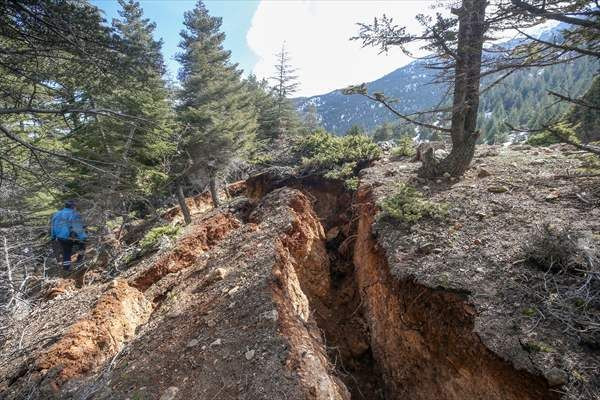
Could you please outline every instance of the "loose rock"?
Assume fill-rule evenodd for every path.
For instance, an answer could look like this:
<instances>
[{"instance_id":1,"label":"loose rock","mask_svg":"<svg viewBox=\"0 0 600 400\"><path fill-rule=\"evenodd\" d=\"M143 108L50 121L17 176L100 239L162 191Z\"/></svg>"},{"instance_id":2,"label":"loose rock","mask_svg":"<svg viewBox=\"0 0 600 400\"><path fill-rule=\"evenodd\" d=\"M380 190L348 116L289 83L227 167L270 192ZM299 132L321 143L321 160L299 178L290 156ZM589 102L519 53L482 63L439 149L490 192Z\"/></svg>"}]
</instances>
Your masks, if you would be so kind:
<instances>
[{"instance_id":1,"label":"loose rock","mask_svg":"<svg viewBox=\"0 0 600 400\"><path fill-rule=\"evenodd\" d=\"M547 201L552 201L558 199L560 196L560 192L556 190L551 192L545 197L546 202Z\"/></svg>"},{"instance_id":2,"label":"loose rock","mask_svg":"<svg viewBox=\"0 0 600 400\"><path fill-rule=\"evenodd\" d=\"M217 281L223 280L226 275L226 270L222 268L217 268L211 272L208 276L205 283L207 285L211 284Z\"/></svg>"},{"instance_id":3,"label":"loose rock","mask_svg":"<svg viewBox=\"0 0 600 400\"><path fill-rule=\"evenodd\" d=\"M568 381L568 376L566 372L558 368L552 368L544 374L544 375L547 380L550 387L555 387L565 385Z\"/></svg>"},{"instance_id":4,"label":"loose rock","mask_svg":"<svg viewBox=\"0 0 600 400\"><path fill-rule=\"evenodd\" d=\"M477 175L479 178L483 178L488 177L492 175L489 171L483 168L480 168L477 174Z\"/></svg>"},{"instance_id":5,"label":"loose rock","mask_svg":"<svg viewBox=\"0 0 600 400\"><path fill-rule=\"evenodd\" d=\"M237 292L240 288L239 286L234 286L234 287L230 289L227 293L230 297L231 296Z\"/></svg>"},{"instance_id":6,"label":"loose rock","mask_svg":"<svg viewBox=\"0 0 600 400\"><path fill-rule=\"evenodd\" d=\"M179 388L174 386L171 386L164 391L159 400L173 400L179 391Z\"/></svg>"},{"instance_id":7,"label":"loose rock","mask_svg":"<svg viewBox=\"0 0 600 400\"><path fill-rule=\"evenodd\" d=\"M507 187L498 185L500 186L492 186L488 187L488 191L494 193L504 193L508 191L509 190Z\"/></svg>"},{"instance_id":8,"label":"loose rock","mask_svg":"<svg viewBox=\"0 0 600 400\"><path fill-rule=\"evenodd\" d=\"M251 360L254 356L255 354L255 350L250 350L245 353L245 357L247 360Z\"/></svg>"}]
</instances>

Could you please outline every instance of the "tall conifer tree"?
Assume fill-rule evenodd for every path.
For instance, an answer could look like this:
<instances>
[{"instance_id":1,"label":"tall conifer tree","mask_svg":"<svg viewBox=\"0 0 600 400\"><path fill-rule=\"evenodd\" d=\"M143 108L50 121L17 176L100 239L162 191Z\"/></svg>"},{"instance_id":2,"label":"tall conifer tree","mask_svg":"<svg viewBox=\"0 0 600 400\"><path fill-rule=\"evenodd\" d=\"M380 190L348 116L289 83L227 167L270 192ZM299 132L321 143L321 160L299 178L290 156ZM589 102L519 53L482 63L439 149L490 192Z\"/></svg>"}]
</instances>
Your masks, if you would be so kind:
<instances>
[{"instance_id":1,"label":"tall conifer tree","mask_svg":"<svg viewBox=\"0 0 600 400\"><path fill-rule=\"evenodd\" d=\"M181 32L182 40L180 44L182 51L177 57L182 66L179 75L182 86L179 96L178 114L184 130L184 141L187 152L191 157L192 167L208 174L213 202L218 207L219 201L217 190L217 173L225 168L233 156L256 131L256 115L251 99L240 78L241 73L236 64L230 63L230 52L223 48L225 34L220 31L221 18L210 16L206 7L200 0L194 9L185 13L185 30Z\"/></svg>"},{"instance_id":2,"label":"tall conifer tree","mask_svg":"<svg viewBox=\"0 0 600 400\"><path fill-rule=\"evenodd\" d=\"M167 177L161 162L165 156L173 152L170 136L172 129L172 115L163 74L165 70L161 50L162 42L153 39L155 24L146 19L138 2L133 0L118 0L121 7L119 19L114 19L112 24L116 34L128 50L123 62L132 66L132 73L126 81L115 87L100 87L85 94L95 106L113 110L133 118L114 118L99 116L92 118L71 140L74 153L86 159L97 159L110 166L110 174L98 174L80 167L87 179L76 179L74 187L90 196L99 195L99 199L106 202L105 208L127 215L133 205L149 204L148 199L157 193Z\"/></svg>"},{"instance_id":3,"label":"tall conifer tree","mask_svg":"<svg viewBox=\"0 0 600 400\"><path fill-rule=\"evenodd\" d=\"M291 60L284 43L280 52L276 54L275 74L270 79L273 83L272 90L274 98L274 104L268 112L265 120L267 129L263 133L265 139L272 141L279 138L286 138L297 135L299 131L300 125L298 114L290 98L298 89L297 77L295 74L296 70L291 65Z\"/></svg>"}]
</instances>

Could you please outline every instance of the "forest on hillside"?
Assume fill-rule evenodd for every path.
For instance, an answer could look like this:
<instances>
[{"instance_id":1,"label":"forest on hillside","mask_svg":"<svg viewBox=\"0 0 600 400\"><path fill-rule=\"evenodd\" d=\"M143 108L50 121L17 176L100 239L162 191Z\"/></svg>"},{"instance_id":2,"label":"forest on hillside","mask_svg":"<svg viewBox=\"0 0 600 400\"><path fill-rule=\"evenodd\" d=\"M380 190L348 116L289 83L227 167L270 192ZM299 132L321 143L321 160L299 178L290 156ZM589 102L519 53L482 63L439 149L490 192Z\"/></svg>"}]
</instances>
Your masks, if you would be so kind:
<instances>
[{"instance_id":1,"label":"forest on hillside","mask_svg":"<svg viewBox=\"0 0 600 400\"><path fill-rule=\"evenodd\" d=\"M515 135L507 123L528 128L537 128L551 117L568 113L572 106L565 102L558 102L553 97L548 95L548 91L559 91L564 92L575 98L580 97L590 90L588 97L595 96L590 88L599 68L597 60L591 57L585 57L564 65L554 65L518 71L507 77L503 81L482 95L478 120L478 126L483 133L480 139L480 143L498 144L525 139L525 135ZM413 125L394 121L392 113L387 112L390 120L372 129L371 132L377 141L388 140L406 135L416 137L420 140L428 140L434 132L427 129L418 129ZM579 128L579 135L587 135L596 130L588 126ZM405 97L398 103L403 106Z\"/></svg>"}]
</instances>

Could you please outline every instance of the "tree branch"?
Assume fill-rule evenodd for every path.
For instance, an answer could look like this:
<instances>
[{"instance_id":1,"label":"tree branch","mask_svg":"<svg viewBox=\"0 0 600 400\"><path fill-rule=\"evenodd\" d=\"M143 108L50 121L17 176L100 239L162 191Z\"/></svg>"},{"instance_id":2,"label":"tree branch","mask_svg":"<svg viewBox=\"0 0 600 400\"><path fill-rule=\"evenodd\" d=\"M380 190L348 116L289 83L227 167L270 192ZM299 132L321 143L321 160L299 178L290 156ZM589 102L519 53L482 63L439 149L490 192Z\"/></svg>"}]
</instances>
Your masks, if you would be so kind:
<instances>
[{"instance_id":1,"label":"tree branch","mask_svg":"<svg viewBox=\"0 0 600 400\"><path fill-rule=\"evenodd\" d=\"M600 30L600 26L592 20L583 19L570 17L560 13L555 13L538 8L525 2L521 0L511 0L513 5L520 9L540 17L567 23L573 25L580 26L597 30Z\"/></svg>"},{"instance_id":2,"label":"tree branch","mask_svg":"<svg viewBox=\"0 0 600 400\"><path fill-rule=\"evenodd\" d=\"M550 47L567 51L571 51L585 55L596 57L600 57L600 51L595 51L589 50L574 46L568 46L563 44L559 44L550 42L537 38L533 37L530 35L517 28L515 28L518 32L529 39L533 41Z\"/></svg>"},{"instance_id":3,"label":"tree branch","mask_svg":"<svg viewBox=\"0 0 600 400\"><path fill-rule=\"evenodd\" d=\"M437 126L432 124L424 123L411 118L401 113L391 106L385 99L378 96L372 96L367 93L359 93L369 99L373 101L378 102L382 104L390 111L400 118L406 121L415 125L435 130L447 133L451 133L451 129Z\"/></svg>"},{"instance_id":4,"label":"tree branch","mask_svg":"<svg viewBox=\"0 0 600 400\"><path fill-rule=\"evenodd\" d=\"M28 114L26 113L35 114L57 114L62 115L70 113L92 114L97 115L108 115L123 118L139 120L147 122L149 121L144 118L121 113L107 109L83 109L73 108L51 109L44 109L38 108L24 107L22 108L0 109L0 114Z\"/></svg>"},{"instance_id":5,"label":"tree branch","mask_svg":"<svg viewBox=\"0 0 600 400\"><path fill-rule=\"evenodd\" d=\"M569 96L567 96L548 90L547 92L551 95L556 97L560 99L561 100L573 103L587 108L600 111L600 106L593 105L584 101L580 99L576 99Z\"/></svg>"},{"instance_id":6,"label":"tree branch","mask_svg":"<svg viewBox=\"0 0 600 400\"><path fill-rule=\"evenodd\" d=\"M16 135L14 134L7 128L4 125L0 124L0 131L4 133L5 136L11 140L16 142L23 146L32 151L46 154L63 159L75 161L95 170L113 176L115 176L109 172L90 163L82 159L65 154L55 152L38 147L26 142Z\"/></svg>"},{"instance_id":7,"label":"tree branch","mask_svg":"<svg viewBox=\"0 0 600 400\"><path fill-rule=\"evenodd\" d=\"M585 145L577 142L569 138L563 134L558 130L549 126L543 126L542 128L532 129L521 128L517 128L513 126L508 123L505 123L512 131L528 133L537 133L547 131L551 133L556 136L559 140L563 142L571 145L581 150L600 156L600 147Z\"/></svg>"},{"instance_id":8,"label":"tree branch","mask_svg":"<svg viewBox=\"0 0 600 400\"><path fill-rule=\"evenodd\" d=\"M564 135L559 131L553 128L549 127L545 127L545 130L547 130L553 134L562 141L568 144L572 145L581 150L600 156L600 147L591 146L582 144L575 141L569 138Z\"/></svg>"}]
</instances>

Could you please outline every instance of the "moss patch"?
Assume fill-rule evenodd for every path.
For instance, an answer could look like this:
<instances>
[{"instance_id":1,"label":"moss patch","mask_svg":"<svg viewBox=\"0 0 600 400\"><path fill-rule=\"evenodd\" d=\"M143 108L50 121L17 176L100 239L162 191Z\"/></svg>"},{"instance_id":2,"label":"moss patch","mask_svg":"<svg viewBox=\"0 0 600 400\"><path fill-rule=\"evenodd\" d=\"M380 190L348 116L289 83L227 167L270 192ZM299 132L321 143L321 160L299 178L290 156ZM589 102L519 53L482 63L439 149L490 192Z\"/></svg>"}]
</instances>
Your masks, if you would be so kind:
<instances>
[{"instance_id":1,"label":"moss patch","mask_svg":"<svg viewBox=\"0 0 600 400\"><path fill-rule=\"evenodd\" d=\"M398 185L392 194L384 198L379 204L382 211L381 217L387 217L404 222L409 224L413 224L421 219L425 217L437 218L441 218L447 215L447 205L433 202L428 200L418 191L413 187L403 183Z\"/></svg>"},{"instance_id":2,"label":"moss patch","mask_svg":"<svg viewBox=\"0 0 600 400\"><path fill-rule=\"evenodd\" d=\"M151 249L157 246L161 237L164 236L171 238L175 237L179 232L179 227L176 226L166 225L155 227L148 231L144 237L140 241L140 245L142 249Z\"/></svg>"}]
</instances>

